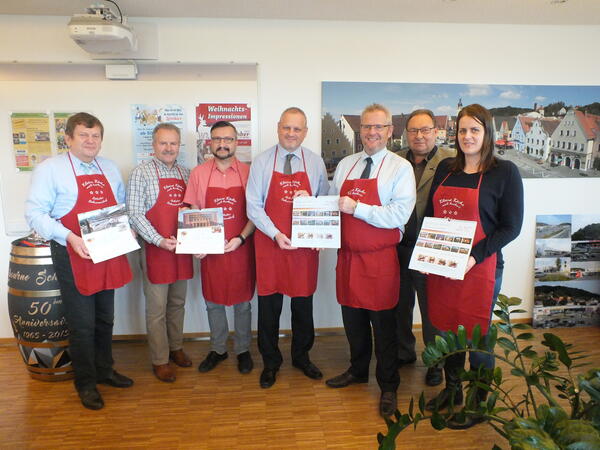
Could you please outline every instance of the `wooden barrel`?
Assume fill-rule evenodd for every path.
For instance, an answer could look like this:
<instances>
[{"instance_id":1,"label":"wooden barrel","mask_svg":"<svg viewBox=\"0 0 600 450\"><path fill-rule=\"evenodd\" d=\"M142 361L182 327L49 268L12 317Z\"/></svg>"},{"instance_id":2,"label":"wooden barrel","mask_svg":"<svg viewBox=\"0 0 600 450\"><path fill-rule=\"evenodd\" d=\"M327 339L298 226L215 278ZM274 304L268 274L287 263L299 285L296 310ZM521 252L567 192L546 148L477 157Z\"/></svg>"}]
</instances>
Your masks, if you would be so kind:
<instances>
[{"instance_id":1,"label":"wooden barrel","mask_svg":"<svg viewBox=\"0 0 600 450\"><path fill-rule=\"evenodd\" d=\"M59 381L73 378L74 374L68 349L68 331L59 287L50 254L50 248L48 242L37 243L33 244L25 238L13 241L10 258L8 282L8 307L12 328L22 357L32 378L47 381Z\"/></svg>"}]
</instances>

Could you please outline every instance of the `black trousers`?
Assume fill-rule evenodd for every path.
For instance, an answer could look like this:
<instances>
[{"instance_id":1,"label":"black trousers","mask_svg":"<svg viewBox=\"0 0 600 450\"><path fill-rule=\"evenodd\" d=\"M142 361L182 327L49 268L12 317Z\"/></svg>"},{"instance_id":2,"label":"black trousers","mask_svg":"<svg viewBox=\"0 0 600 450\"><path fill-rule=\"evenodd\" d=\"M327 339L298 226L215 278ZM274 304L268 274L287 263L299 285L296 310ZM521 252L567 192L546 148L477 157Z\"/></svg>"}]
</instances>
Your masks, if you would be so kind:
<instances>
[{"instance_id":1,"label":"black trousers","mask_svg":"<svg viewBox=\"0 0 600 450\"><path fill-rule=\"evenodd\" d=\"M435 335L439 333L436 328L430 323L428 312L426 283L427 276L417 271L408 268L413 247L398 245L397 248L400 267L400 273L401 279L398 305L396 306L397 325L398 347L398 357L402 360L411 360L416 358L415 346L416 340L412 331L413 321L413 313L415 301L415 290L416 292L422 320L422 328L423 342L425 345L435 340Z\"/></svg>"},{"instance_id":2,"label":"black trousers","mask_svg":"<svg viewBox=\"0 0 600 450\"><path fill-rule=\"evenodd\" d=\"M258 296L258 347L263 359L264 369L277 369L281 366L283 359L278 346L280 317L283 303L283 294L277 293L266 296ZM292 332L291 355L293 364L302 366L309 362L309 354L314 342L313 295L306 297L291 297L291 318Z\"/></svg>"},{"instance_id":3,"label":"black trousers","mask_svg":"<svg viewBox=\"0 0 600 450\"><path fill-rule=\"evenodd\" d=\"M344 326L350 349L350 364L349 372L356 377L367 378L369 374L369 368L373 346L373 337L375 346L375 354L377 359L376 372L376 379L382 392L396 392L400 382L398 371L397 354L396 317L395 308L387 310L378 311L342 306L342 314Z\"/></svg>"},{"instance_id":4,"label":"black trousers","mask_svg":"<svg viewBox=\"0 0 600 450\"><path fill-rule=\"evenodd\" d=\"M61 295L68 327L70 333L69 340L69 351L72 361L75 377L74 383L78 391L86 389L95 388L97 381L110 377L113 371L112 344L112 338L114 315L114 290L106 290L87 296L80 293L75 285L71 264L66 248L51 240L51 255L61 291Z\"/></svg>"}]
</instances>

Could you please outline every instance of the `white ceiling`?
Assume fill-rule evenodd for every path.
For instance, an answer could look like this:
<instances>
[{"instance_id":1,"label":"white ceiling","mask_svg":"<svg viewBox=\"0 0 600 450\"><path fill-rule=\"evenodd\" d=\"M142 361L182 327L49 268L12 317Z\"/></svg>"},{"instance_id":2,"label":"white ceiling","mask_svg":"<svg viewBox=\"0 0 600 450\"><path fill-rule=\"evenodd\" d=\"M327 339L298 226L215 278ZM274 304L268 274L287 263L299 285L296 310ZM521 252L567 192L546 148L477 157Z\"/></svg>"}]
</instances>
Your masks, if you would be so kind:
<instances>
[{"instance_id":1,"label":"white ceiling","mask_svg":"<svg viewBox=\"0 0 600 450\"><path fill-rule=\"evenodd\" d=\"M366 0L116 0L124 15L132 17L191 17L327 20L470 23L559 25L600 25L600 0L377 0L373 2ZM69 16L75 13L83 13L86 7L99 0L0 0L0 14L46 15ZM104 0L105 5L112 5Z\"/></svg>"}]
</instances>

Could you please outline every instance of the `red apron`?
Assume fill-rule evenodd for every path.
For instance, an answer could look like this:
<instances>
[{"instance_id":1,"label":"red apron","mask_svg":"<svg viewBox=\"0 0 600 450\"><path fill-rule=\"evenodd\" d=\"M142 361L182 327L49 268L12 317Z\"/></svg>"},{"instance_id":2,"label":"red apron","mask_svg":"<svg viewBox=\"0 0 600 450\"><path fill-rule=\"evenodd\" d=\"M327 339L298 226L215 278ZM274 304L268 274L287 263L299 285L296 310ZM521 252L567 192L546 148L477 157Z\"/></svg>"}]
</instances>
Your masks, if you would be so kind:
<instances>
[{"instance_id":1,"label":"red apron","mask_svg":"<svg viewBox=\"0 0 600 450\"><path fill-rule=\"evenodd\" d=\"M496 253L472 268L465 276L464 280L456 280L431 274L427 278L427 292L429 316L432 324L441 331L457 331L458 325L463 325L466 329L470 339L474 325L479 324L483 334L487 333L492 304L495 279ZM477 225L474 237L474 245L486 237L481 222L479 211L479 192L483 174L480 175L477 189L446 186L444 185L449 173L433 195L434 217L447 217L455 219L476 221ZM454 200L449 203L448 199Z\"/></svg>"},{"instance_id":2,"label":"red apron","mask_svg":"<svg viewBox=\"0 0 600 450\"><path fill-rule=\"evenodd\" d=\"M336 292L338 303L345 306L376 311L392 309L397 304L400 284L400 273L396 247L400 239L399 229L383 229L371 225L346 213L342 213L341 222L341 247L338 251L338 259L336 269ZM347 180L358 161L353 165L345 179L340 190L340 196L346 196L366 204L380 206L381 202L378 194L377 181L385 156L374 179L359 179Z\"/></svg>"},{"instance_id":3,"label":"red apron","mask_svg":"<svg viewBox=\"0 0 600 450\"><path fill-rule=\"evenodd\" d=\"M161 236L168 238L177 234L177 220L179 207L181 206L186 186L181 172L178 168L181 179L173 178L160 178L155 162L153 161L159 183L159 194L153 207L146 212L145 216ZM180 280L185 280L193 277L193 264L191 255L177 254L146 242L145 244L147 275L151 283L158 284L170 284Z\"/></svg>"},{"instance_id":4,"label":"red apron","mask_svg":"<svg viewBox=\"0 0 600 450\"><path fill-rule=\"evenodd\" d=\"M245 243L232 252L207 255L201 262L201 268L202 290L204 298L210 302L228 306L248 301L253 297L255 288L254 247L252 236L248 236ZM218 188L209 186L215 164L214 159L205 195L205 208L211 208L222 207L223 213L225 238L229 241L240 234L247 223L245 191L239 170L239 162L235 159L240 179L240 185L228 188Z\"/></svg>"},{"instance_id":5,"label":"red apron","mask_svg":"<svg viewBox=\"0 0 600 450\"><path fill-rule=\"evenodd\" d=\"M318 267L318 251L302 248L295 250L282 250L274 240L257 230L255 234L257 283L258 295L264 296L276 293L280 293L293 297L306 297L311 295L316 291ZM275 153L273 170L265 206L265 211L276 227L289 238L291 234L291 224L294 193L299 190L305 190L312 196L310 184L306 171L303 149L302 153L304 172L297 172L288 176L274 170L277 159L278 146Z\"/></svg>"},{"instance_id":6,"label":"red apron","mask_svg":"<svg viewBox=\"0 0 600 450\"><path fill-rule=\"evenodd\" d=\"M116 289L123 286L132 280L132 273L126 256L123 255L95 264L90 260L82 258L75 252L68 242L67 249L71 264L76 287L82 295L91 295L104 290ZM76 203L70 212L60 218L61 223L74 234L81 237L80 227L77 214L100 209L117 204L109 183L97 161L94 160L102 174L86 175L76 175L70 154L68 153L69 159L78 188L78 194Z\"/></svg>"}]
</instances>

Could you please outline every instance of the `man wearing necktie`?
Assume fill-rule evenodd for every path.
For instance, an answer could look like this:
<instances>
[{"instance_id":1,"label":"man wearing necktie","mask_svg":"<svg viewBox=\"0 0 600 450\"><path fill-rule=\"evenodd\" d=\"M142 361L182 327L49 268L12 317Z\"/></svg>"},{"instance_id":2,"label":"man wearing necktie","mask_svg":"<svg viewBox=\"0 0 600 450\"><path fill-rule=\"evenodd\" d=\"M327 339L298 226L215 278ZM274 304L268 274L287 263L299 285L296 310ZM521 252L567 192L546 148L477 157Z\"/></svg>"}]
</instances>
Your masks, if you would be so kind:
<instances>
[{"instance_id":1,"label":"man wearing necktie","mask_svg":"<svg viewBox=\"0 0 600 450\"><path fill-rule=\"evenodd\" d=\"M131 386L133 381L113 370L112 337L114 314L114 290L130 282L132 275L127 259L124 255L96 264L92 262L80 232L77 214L111 206L125 201L125 190L118 167L110 160L97 156L100 150L103 136L103 126L97 118L87 113L77 113L68 119L65 131L65 139L70 151L48 159L34 169L29 194L26 203L26 218L30 227L46 239L50 240L51 254L59 285L69 332L69 352L72 360L75 376L74 384L84 407L91 409L99 409L105 406L96 384L103 384L123 388Z\"/></svg>"},{"instance_id":2,"label":"man wearing necktie","mask_svg":"<svg viewBox=\"0 0 600 450\"><path fill-rule=\"evenodd\" d=\"M307 132L306 116L300 108L292 107L283 112L278 123L278 144L257 156L251 166L246 193L248 218L256 225L255 244L258 302L258 344L264 367L260 377L260 387L269 388L276 382L276 376L283 359L278 346L279 324L284 295L291 297L292 355L292 365L300 370L308 377L314 379L322 379L322 372L309 360L309 353L314 341L314 327L312 311L312 297L316 288L318 268L318 251L309 249L296 248L291 245L291 222L293 198L299 195L327 195L329 188L325 164L319 155L301 146Z\"/></svg>"},{"instance_id":3,"label":"man wearing necktie","mask_svg":"<svg viewBox=\"0 0 600 450\"><path fill-rule=\"evenodd\" d=\"M437 129L433 112L426 109L413 110L406 123L406 129L408 148L402 150L397 153L410 162L414 172L417 189L417 196L416 205L406 226L404 237L397 247L401 274L401 283L397 308L398 357L400 366L416 362L415 343L416 339L412 332L413 314L416 290L421 317L423 341L425 345L435 339L436 331L429 319L427 306L426 275L408 268L410 260L422 222L434 174L439 163L445 159L457 155L454 149L436 146ZM442 368L432 367L426 371L425 381L427 385L432 386L440 385L443 377Z\"/></svg>"},{"instance_id":4,"label":"man wearing necktie","mask_svg":"<svg viewBox=\"0 0 600 450\"><path fill-rule=\"evenodd\" d=\"M354 383L367 383L374 337L375 354L377 359L376 378L381 391L379 410L382 416L390 416L396 409L396 393L399 383L395 310L400 285L399 268L396 246L402 238L403 231L415 204L415 183L410 164L402 158L387 150L386 146L393 133L393 128L390 111L382 105L374 104L367 107L361 114L360 135L364 150L359 153L347 156L338 164L333 181L333 190L340 195L339 204L341 214L341 243L336 270L336 295L341 307L344 326L350 349L350 367L342 374L330 379L325 383L331 388L342 388Z\"/></svg>"}]
</instances>

